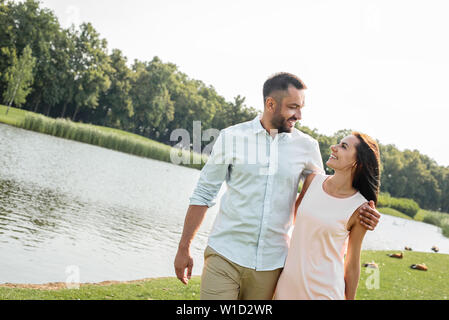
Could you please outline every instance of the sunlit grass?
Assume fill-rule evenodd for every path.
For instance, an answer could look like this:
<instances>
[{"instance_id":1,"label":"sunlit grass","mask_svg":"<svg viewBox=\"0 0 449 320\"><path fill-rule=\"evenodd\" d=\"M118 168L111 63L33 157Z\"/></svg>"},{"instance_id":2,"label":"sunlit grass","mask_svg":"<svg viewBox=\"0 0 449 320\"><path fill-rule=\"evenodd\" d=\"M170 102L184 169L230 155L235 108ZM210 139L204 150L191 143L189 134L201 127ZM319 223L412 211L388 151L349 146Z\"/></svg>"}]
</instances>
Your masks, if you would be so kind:
<instances>
[{"instance_id":1,"label":"sunlit grass","mask_svg":"<svg viewBox=\"0 0 449 320\"><path fill-rule=\"evenodd\" d=\"M388 257L388 253L393 251L362 251L361 263L374 262L378 265L380 269L362 268L357 295L357 300L449 300L449 276L448 271L449 255L436 253L409 252L405 251L403 259L396 259ZM200 277L193 277L187 287L175 278L162 278L128 284L114 284L106 286L96 285L84 285L77 289L44 290L8 288L0 287L0 300L125 300L198 300L200 296ZM425 263L429 271L420 271L409 268L413 264L420 264Z\"/></svg>"},{"instance_id":2,"label":"sunlit grass","mask_svg":"<svg viewBox=\"0 0 449 320\"><path fill-rule=\"evenodd\" d=\"M389 215L393 216L398 217L409 220L413 220L412 218L401 212L395 209L391 208L378 208L378 210L380 213Z\"/></svg>"}]
</instances>

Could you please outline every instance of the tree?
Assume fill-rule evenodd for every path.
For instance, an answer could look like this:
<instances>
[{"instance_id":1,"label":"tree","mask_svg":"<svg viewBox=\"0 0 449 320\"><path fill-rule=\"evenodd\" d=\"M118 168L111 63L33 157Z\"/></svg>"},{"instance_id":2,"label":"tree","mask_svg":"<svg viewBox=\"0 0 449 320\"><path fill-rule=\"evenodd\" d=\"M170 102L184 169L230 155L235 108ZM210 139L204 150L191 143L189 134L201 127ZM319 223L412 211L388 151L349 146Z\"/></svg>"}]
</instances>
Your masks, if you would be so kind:
<instances>
[{"instance_id":1,"label":"tree","mask_svg":"<svg viewBox=\"0 0 449 320\"><path fill-rule=\"evenodd\" d=\"M13 31L14 21L12 17L12 7L10 3L6 3L6 1L2 0L0 2L0 92L5 92L7 85L2 75L5 71L12 63L10 54L9 50L11 50L15 47L13 39Z\"/></svg>"},{"instance_id":2,"label":"tree","mask_svg":"<svg viewBox=\"0 0 449 320\"><path fill-rule=\"evenodd\" d=\"M127 60L119 49L114 49L110 57L110 63L111 67L106 73L112 83L109 89L100 95L99 106L95 111L93 118L93 122L102 125L129 130L131 125L130 120L134 113L133 103L130 93L132 85L132 72L126 64Z\"/></svg>"},{"instance_id":3,"label":"tree","mask_svg":"<svg viewBox=\"0 0 449 320\"><path fill-rule=\"evenodd\" d=\"M162 132L164 132L168 125L174 118L174 105L168 88L173 80L171 78L177 67L169 64L164 64L156 57L149 63L135 61L133 68L134 73L133 78L132 88L130 92L132 98L134 109L134 114L132 118L134 125L134 132L158 140Z\"/></svg>"},{"instance_id":4,"label":"tree","mask_svg":"<svg viewBox=\"0 0 449 320\"><path fill-rule=\"evenodd\" d=\"M75 77L77 73L77 64L75 52L76 52L75 47L76 32L72 28L61 31L58 43L58 48L60 48L57 57L58 64L60 69L57 78L58 85L61 99L57 105L57 110L55 111L60 118L64 118L67 112L69 105L73 104L73 101L76 90L75 85Z\"/></svg>"},{"instance_id":5,"label":"tree","mask_svg":"<svg viewBox=\"0 0 449 320\"><path fill-rule=\"evenodd\" d=\"M100 39L99 35L90 23L84 23L80 26L80 30L76 31L76 35L74 39L75 43L74 63L73 65L75 74L74 78L75 84L74 102L75 110L72 117L72 121L76 121L79 111L86 111L89 115L98 105L98 100L101 93L106 91L110 85L110 80L107 74L110 70L109 56L107 54L107 43L105 39Z\"/></svg>"},{"instance_id":6,"label":"tree","mask_svg":"<svg viewBox=\"0 0 449 320\"><path fill-rule=\"evenodd\" d=\"M6 114L8 114L10 107L13 103L19 107L25 102L27 96L31 90L31 85L33 82L33 69L36 59L32 55L32 50L28 45L23 51L22 55L17 59L15 50L8 51L12 58L13 63L6 71L5 75L4 75L7 86L6 90L4 93L3 97L8 106Z\"/></svg>"},{"instance_id":7,"label":"tree","mask_svg":"<svg viewBox=\"0 0 449 320\"><path fill-rule=\"evenodd\" d=\"M49 9L40 7L40 2L35 0L27 0L20 2L15 2L11 1L7 3L10 22L9 40L13 45L17 52L21 52L27 46L31 47L33 55L36 59L36 64L33 71L34 77L32 90L26 102L25 108L37 112L41 105L53 107L60 99L59 90L60 86L56 77L59 71L55 63L54 58L58 49L55 44L60 28L59 23L54 13Z\"/></svg>"}]
</instances>

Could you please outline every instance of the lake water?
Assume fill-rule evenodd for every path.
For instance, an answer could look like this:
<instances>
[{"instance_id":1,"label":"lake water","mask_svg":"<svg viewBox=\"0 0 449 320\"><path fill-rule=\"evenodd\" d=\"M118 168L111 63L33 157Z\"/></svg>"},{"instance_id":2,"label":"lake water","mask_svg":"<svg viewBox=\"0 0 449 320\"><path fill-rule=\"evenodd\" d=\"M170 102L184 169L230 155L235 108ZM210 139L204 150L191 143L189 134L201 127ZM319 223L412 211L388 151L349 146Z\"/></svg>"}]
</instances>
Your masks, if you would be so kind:
<instances>
[{"instance_id":1,"label":"lake water","mask_svg":"<svg viewBox=\"0 0 449 320\"><path fill-rule=\"evenodd\" d=\"M153 277L174 276L173 261L181 234L189 199L199 176L199 171L75 142L36 133L0 124L0 283L31 283L64 282L74 275L79 275L79 282L97 282L109 280L132 280ZM364 243L364 249L401 250L406 244L415 250L429 252L432 245L438 245L441 253L449 253L449 239L442 236L439 227L389 216L383 216L382 221L375 232L368 233ZM193 275L201 274L204 250L208 234L218 210L218 205L209 211L191 248L195 263Z\"/></svg>"}]
</instances>

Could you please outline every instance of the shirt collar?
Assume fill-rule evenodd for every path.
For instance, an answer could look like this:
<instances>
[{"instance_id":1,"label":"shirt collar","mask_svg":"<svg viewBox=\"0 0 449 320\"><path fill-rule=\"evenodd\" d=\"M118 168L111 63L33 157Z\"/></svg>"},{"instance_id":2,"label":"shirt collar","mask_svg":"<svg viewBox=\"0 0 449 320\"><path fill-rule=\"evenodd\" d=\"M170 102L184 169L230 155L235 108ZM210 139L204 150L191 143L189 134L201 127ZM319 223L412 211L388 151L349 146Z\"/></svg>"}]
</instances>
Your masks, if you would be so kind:
<instances>
[{"instance_id":1,"label":"shirt collar","mask_svg":"<svg viewBox=\"0 0 449 320\"><path fill-rule=\"evenodd\" d=\"M254 133L258 134L259 133L265 130L261 124L261 116L258 115L253 121L253 127Z\"/></svg>"},{"instance_id":2,"label":"shirt collar","mask_svg":"<svg viewBox=\"0 0 449 320\"><path fill-rule=\"evenodd\" d=\"M262 126L261 121L261 116L258 115L253 121L253 127L254 133L258 134L259 133L264 131L266 132L265 128ZM288 133L284 132L279 134L279 138L282 140L285 139L289 139L292 137L292 133Z\"/></svg>"}]
</instances>

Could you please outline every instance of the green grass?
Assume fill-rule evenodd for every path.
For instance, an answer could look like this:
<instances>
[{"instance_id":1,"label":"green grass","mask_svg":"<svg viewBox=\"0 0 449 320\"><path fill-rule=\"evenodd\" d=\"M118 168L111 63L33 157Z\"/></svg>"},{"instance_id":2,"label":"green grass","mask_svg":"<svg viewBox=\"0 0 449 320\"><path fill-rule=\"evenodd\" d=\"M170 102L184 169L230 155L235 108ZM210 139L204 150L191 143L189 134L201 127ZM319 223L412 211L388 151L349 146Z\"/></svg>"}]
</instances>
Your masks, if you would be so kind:
<instances>
[{"instance_id":1,"label":"green grass","mask_svg":"<svg viewBox=\"0 0 449 320\"><path fill-rule=\"evenodd\" d=\"M25 117L28 112L27 111L11 107L7 116L6 113L7 107L2 105L0 105L0 122L11 125L16 126L20 125L19 124Z\"/></svg>"},{"instance_id":2,"label":"green grass","mask_svg":"<svg viewBox=\"0 0 449 320\"><path fill-rule=\"evenodd\" d=\"M357 296L357 300L449 300L449 276L448 271L449 255L434 253L404 252L404 259L396 259L386 256L391 251L362 251L361 263L375 261L380 269L371 269L362 267ZM107 286L91 285L81 286L79 290L74 289L48 290L0 288L0 300L132 300L199 300L200 277L193 277L188 286L184 286L175 278L163 278L129 284L115 284ZM411 264L425 263L430 270L424 272L411 269Z\"/></svg>"},{"instance_id":3,"label":"green grass","mask_svg":"<svg viewBox=\"0 0 449 320\"><path fill-rule=\"evenodd\" d=\"M375 273L368 273L374 269L362 268L361 277L357 294L357 299L362 300L449 300L449 255L433 253L409 252L405 250L403 259L388 258L387 254L393 252L385 251L364 251L362 254L362 263L374 261L378 264L379 288L373 288ZM421 271L410 269L411 264L425 263L429 271Z\"/></svg>"},{"instance_id":4,"label":"green grass","mask_svg":"<svg viewBox=\"0 0 449 320\"><path fill-rule=\"evenodd\" d=\"M97 300L199 300L200 277L192 277L188 286L184 286L180 281L175 278L162 278L130 284L115 284L106 286L92 285L81 286L77 289L44 290L28 289L6 288L0 287L0 300Z\"/></svg>"},{"instance_id":5,"label":"green grass","mask_svg":"<svg viewBox=\"0 0 449 320\"><path fill-rule=\"evenodd\" d=\"M411 199L403 198L398 198L392 197L387 193L380 193L378 199L378 207L387 207L392 208L401 212L406 215L410 216L412 219L417 214L420 209L418 203Z\"/></svg>"},{"instance_id":6,"label":"green grass","mask_svg":"<svg viewBox=\"0 0 449 320\"><path fill-rule=\"evenodd\" d=\"M410 220L414 220L412 218L405 214L395 209L391 208L378 208L378 210L381 214L385 214L402 218Z\"/></svg>"},{"instance_id":7,"label":"green grass","mask_svg":"<svg viewBox=\"0 0 449 320\"><path fill-rule=\"evenodd\" d=\"M64 119L54 119L38 114L14 108L11 108L9 114L5 116L6 107L0 105L0 122L15 126L20 128L71 140L94 145L117 151L166 162L171 162L171 153L176 150L178 155L189 161L184 161L181 165L197 169L201 169L207 159L198 154L187 151L179 151L169 146L135 134L116 129L88 124L77 123Z\"/></svg>"}]
</instances>

